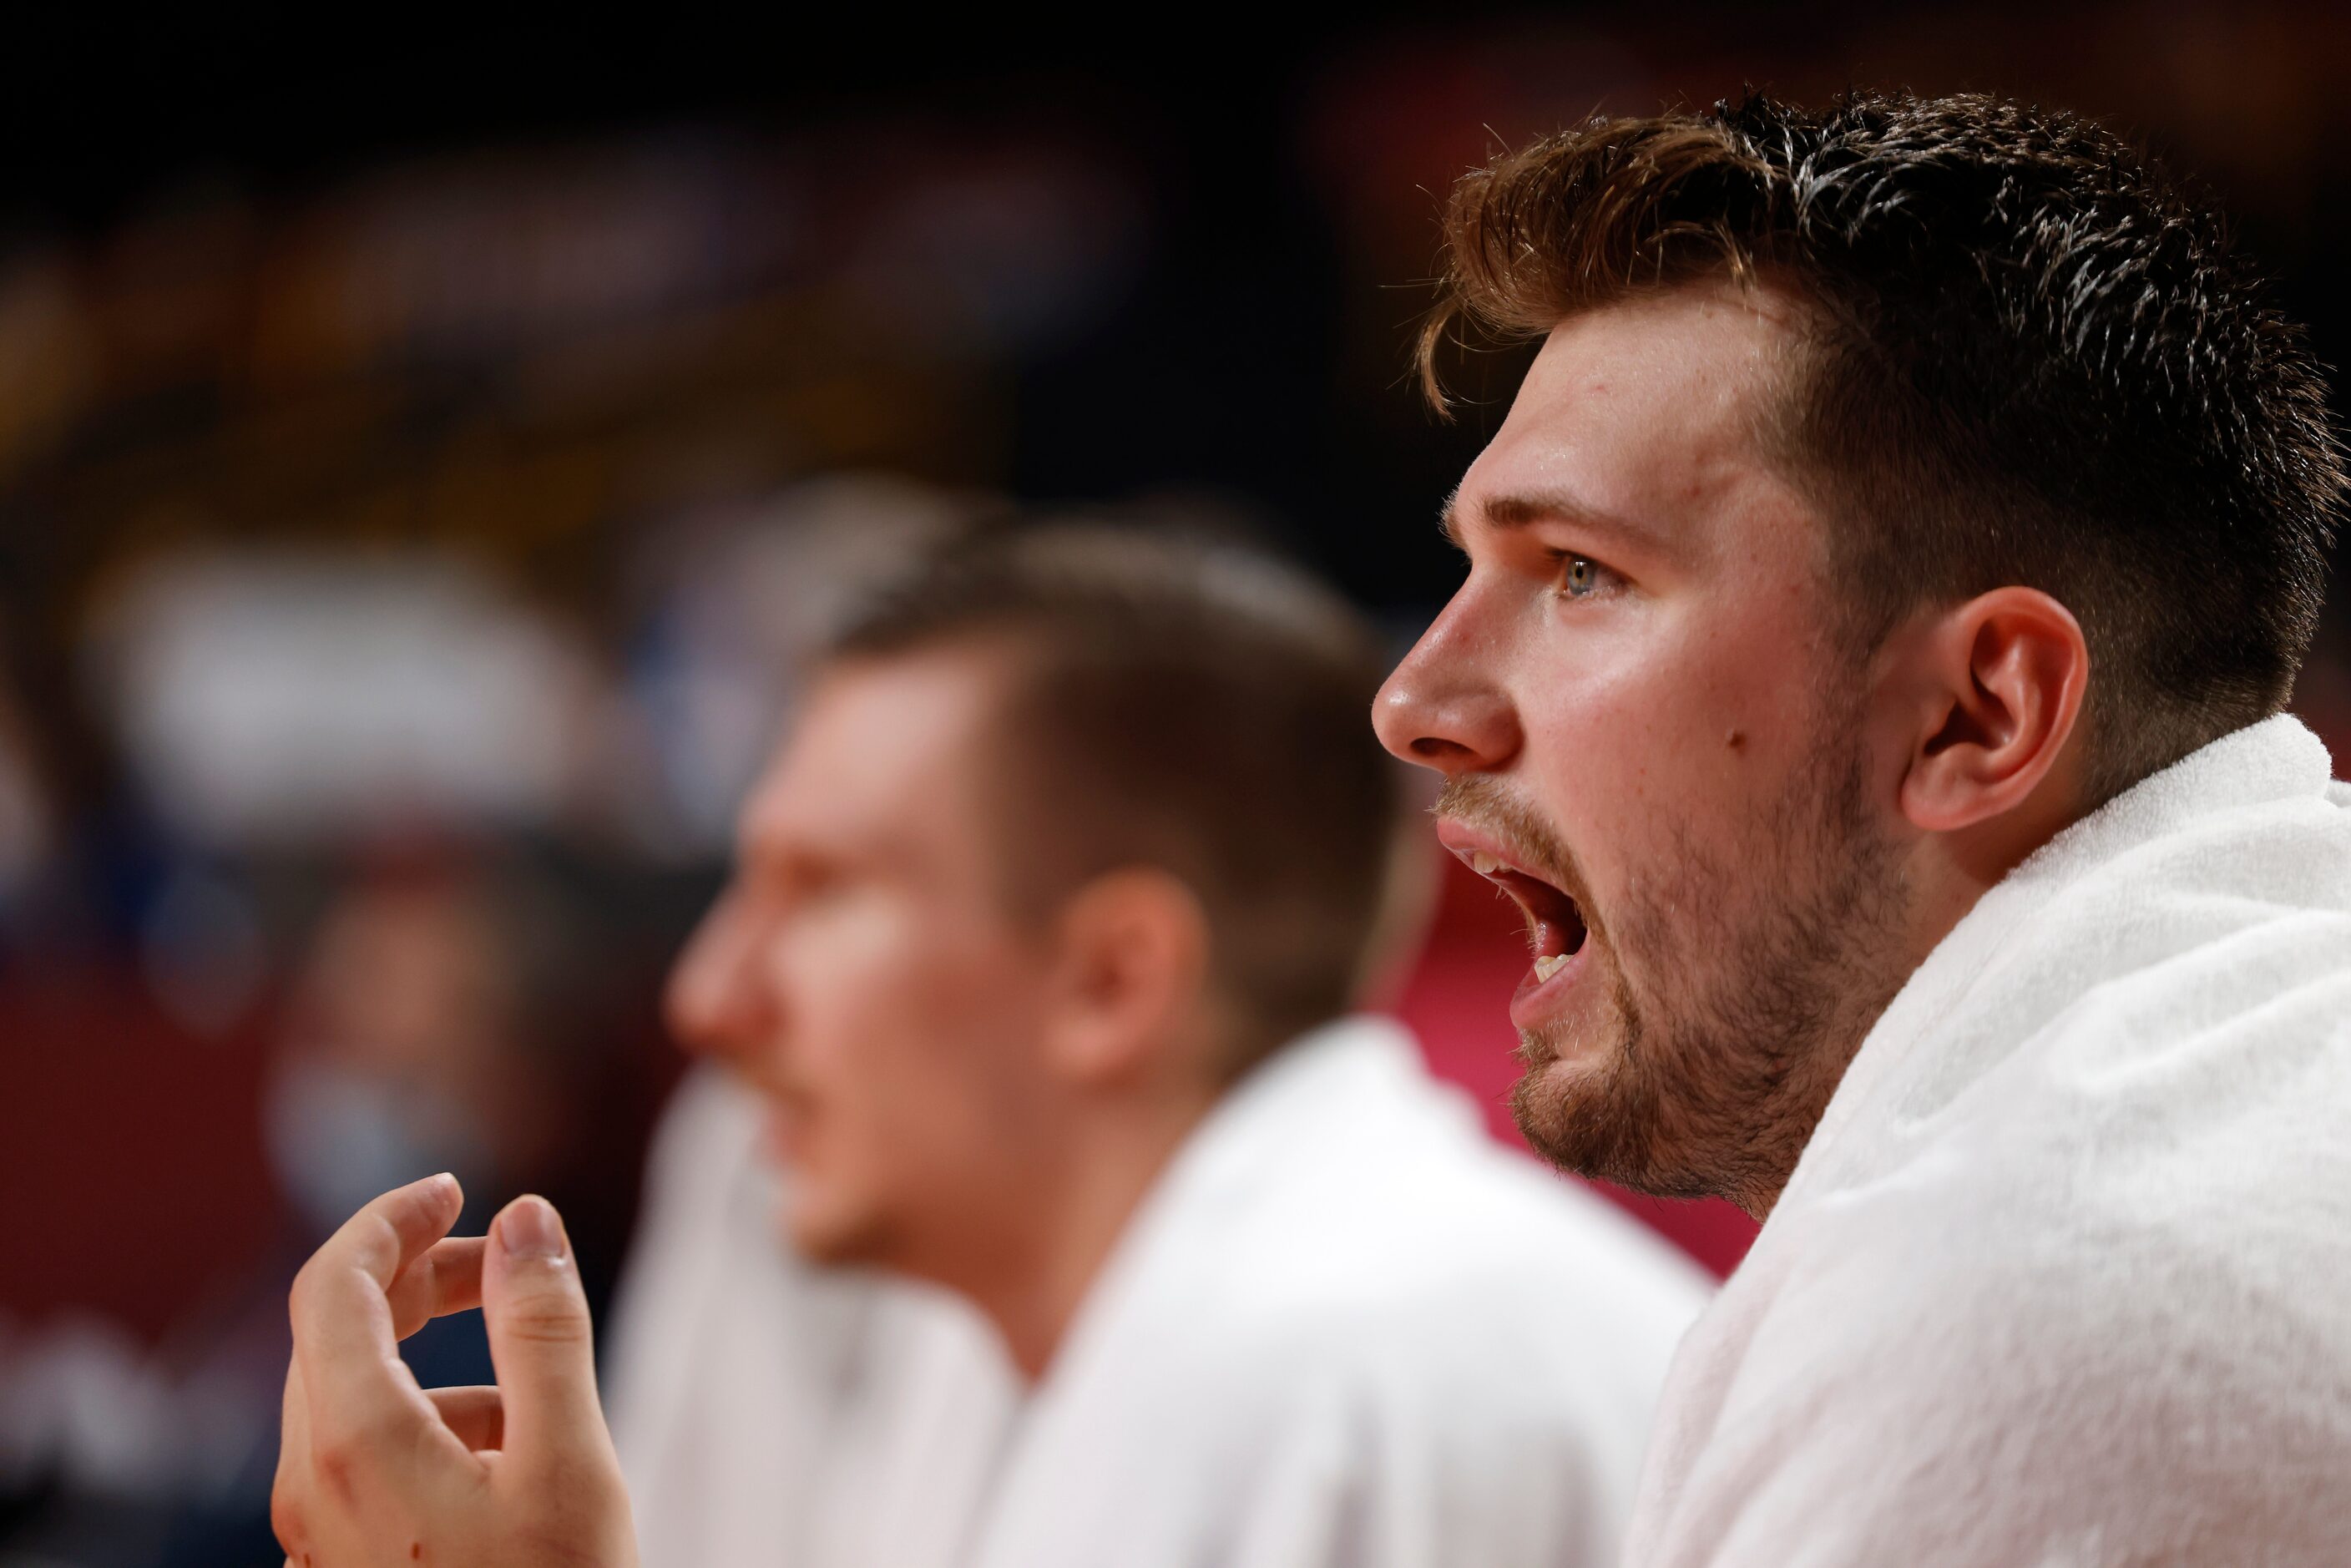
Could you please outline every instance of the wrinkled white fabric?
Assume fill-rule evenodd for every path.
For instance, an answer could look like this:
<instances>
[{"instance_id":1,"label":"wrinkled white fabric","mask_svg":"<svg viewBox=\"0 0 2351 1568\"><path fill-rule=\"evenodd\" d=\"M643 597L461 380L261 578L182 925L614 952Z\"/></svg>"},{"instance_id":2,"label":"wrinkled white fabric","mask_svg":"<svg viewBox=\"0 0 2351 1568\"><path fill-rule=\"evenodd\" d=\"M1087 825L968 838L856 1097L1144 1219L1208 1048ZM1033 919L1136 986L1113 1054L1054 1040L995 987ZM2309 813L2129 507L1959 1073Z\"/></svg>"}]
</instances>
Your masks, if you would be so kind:
<instances>
[{"instance_id":1,"label":"wrinkled white fabric","mask_svg":"<svg viewBox=\"0 0 2351 1568\"><path fill-rule=\"evenodd\" d=\"M1242 1082L1187 1143L1134 1218L1025 1412L975 1557L986 1568L1566 1568L1614 1561L1655 1401L1676 1343L1704 1300L1704 1276L1636 1223L1488 1138L1467 1098L1429 1076L1410 1037L1385 1021L1350 1019L1298 1040Z\"/></svg>"},{"instance_id":2,"label":"wrinkled white fabric","mask_svg":"<svg viewBox=\"0 0 2351 1568\"><path fill-rule=\"evenodd\" d=\"M649 1161L643 1209L606 1340L603 1387L647 1568L957 1568L1019 1398L1016 1378L989 1326L958 1300L923 1288L799 1262L779 1241L776 1179L758 1150L760 1108L753 1094L707 1068L688 1076L666 1111Z\"/></svg>"},{"instance_id":3,"label":"wrinkled white fabric","mask_svg":"<svg viewBox=\"0 0 2351 1568\"><path fill-rule=\"evenodd\" d=\"M1865 1041L1767 1226L1678 1355L1643 1487L1627 1561L1642 1567L2351 1563L2351 790L2330 783L2326 750L2290 716L2225 737L2074 824L1988 893L1918 969Z\"/></svg>"}]
</instances>

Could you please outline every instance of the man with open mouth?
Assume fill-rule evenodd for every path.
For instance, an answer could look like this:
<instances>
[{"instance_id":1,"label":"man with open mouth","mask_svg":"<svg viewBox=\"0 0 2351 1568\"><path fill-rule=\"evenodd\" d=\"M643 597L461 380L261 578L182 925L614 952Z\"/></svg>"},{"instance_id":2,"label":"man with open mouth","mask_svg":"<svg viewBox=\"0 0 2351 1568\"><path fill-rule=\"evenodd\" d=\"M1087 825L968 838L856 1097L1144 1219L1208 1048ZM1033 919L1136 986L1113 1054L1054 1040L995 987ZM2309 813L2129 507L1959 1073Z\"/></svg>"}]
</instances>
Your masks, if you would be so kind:
<instances>
[{"instance_id":1,"label":"man with open mouth","mask_svg":"<svg viewBox=\"0 0 2351 1568\"><path fill-rule=\"evenodd\" d=\"M1502 157L1457 187L1447 214L1448 293L1423 343L1426 378L1461 333L1540 343L1507 418L1444 512L1468 578L1380 694L1374 722L1392 752L1443 772L1438 837L1523 907L1533 951L1510 1009L1526 1068L1514 1107L1530 1141L1559 1164L1658 1195L1725 1195L1766 1222L1750 1257L1683 1345L1648 1459L1629 1556L1640 1563L2341 1563L2351 1536L2351 805L2320 742L2283 711L2317 616L2345 468L2319 367L2201 209L2094 123L1981 98L1853 97L1813 113L1757 97L1708 112L1601 121Z\"/></svg>"}]
</instances>

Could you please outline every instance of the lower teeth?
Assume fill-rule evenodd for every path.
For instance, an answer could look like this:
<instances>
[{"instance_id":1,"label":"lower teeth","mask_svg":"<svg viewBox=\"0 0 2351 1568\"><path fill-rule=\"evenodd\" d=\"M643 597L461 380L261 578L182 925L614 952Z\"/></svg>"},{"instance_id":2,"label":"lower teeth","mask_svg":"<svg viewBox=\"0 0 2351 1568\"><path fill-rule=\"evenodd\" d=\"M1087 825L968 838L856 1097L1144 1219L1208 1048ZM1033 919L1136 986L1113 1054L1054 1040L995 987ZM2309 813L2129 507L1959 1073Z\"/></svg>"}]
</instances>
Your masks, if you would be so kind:
<instances>
[{"instance_id":1,"label":"lower teeth","mask_svg":"<svg viewBox=\"0 0 2351 1568\"><path fill-rule=\"evenodd\" d=\"M1536 957L1532 967L1540 981L1548 981L1557 970L1568 961L1569 955L1562 955Z\"/></svg>"}]
</instances>

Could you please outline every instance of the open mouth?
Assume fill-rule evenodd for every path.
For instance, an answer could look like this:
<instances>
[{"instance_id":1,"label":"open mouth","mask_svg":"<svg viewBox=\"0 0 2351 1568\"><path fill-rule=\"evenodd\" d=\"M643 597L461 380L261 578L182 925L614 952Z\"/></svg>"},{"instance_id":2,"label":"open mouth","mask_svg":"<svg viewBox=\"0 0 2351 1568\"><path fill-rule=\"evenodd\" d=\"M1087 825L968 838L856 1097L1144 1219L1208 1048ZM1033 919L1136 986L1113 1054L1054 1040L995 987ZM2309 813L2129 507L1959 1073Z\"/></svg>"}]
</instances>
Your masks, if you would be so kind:
<instances>
[{"instance_id":1,"label":"open mouth","mask_svg":"<svg viewBox=\"0 0 2351 1568\"><path fill-rule=\"evenodd\" d=\"M1480 847L1464 854L1472 870L1496 885L1519 906L1526 921L1536 983L1547 982L1584 946L1589 931L1576 901L1562 890Z\"/></svg>"},{"instance_id":2,"label":"open mouth","mask_svg":"<svg viewBox=\"0 0 2351 1568\"><path fill-rule=\"evenodd\" d=\"M1445 847L1511 899L1524 915L1533 966L1520 988L1518 1001L1551 988L1555 978L1562 988L1571 984L1577 956L1586 948L1590 929L1578 901L1566 890L1531 869L1506 841L1458 819L1440 818L1437 834Z\"/></svg>"}]
</instances>

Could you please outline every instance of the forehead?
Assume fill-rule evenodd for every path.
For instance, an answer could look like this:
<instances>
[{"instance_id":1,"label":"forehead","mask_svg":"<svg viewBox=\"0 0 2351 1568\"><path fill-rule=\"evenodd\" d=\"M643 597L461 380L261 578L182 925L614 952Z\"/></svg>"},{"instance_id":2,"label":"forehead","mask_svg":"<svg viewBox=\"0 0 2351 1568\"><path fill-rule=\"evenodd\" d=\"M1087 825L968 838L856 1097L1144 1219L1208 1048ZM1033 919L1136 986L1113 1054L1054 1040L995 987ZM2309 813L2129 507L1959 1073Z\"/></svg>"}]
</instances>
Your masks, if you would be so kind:
<instances>
[{"instance_id":1,"label":"forehead","mask_svg":"<svg viewBox=\"0 0 2351 1568\"><path fill-rule=\"evenodd\" d=\"M752 854L817 837L829 848L910 847L967 832L976 820L981 745L991 728L1003 677L998 656L978 647L955 646L839 664L821 674L810 689L797 722L747 810L744 825L745 851Z\"/></svg>"},{"instance_id":2,"label":"forehead","mask_svg":"<svg viewBox=\"0 0 2351 1568\"><path fill-rule=\"evenodd\" d=\"M1656 520L1677 517L1729 492L1764 483L1781 489L1766 459L1764 426L1794 371L1801 316L1794 303L1776 291L1721 281L1635 297L1568 319L1550 332L1495 438L1464 477L1459 510L1473 520L1487 503L1510 497L1558 496L1595 513Z\"/></svg>"}]
</instances>

